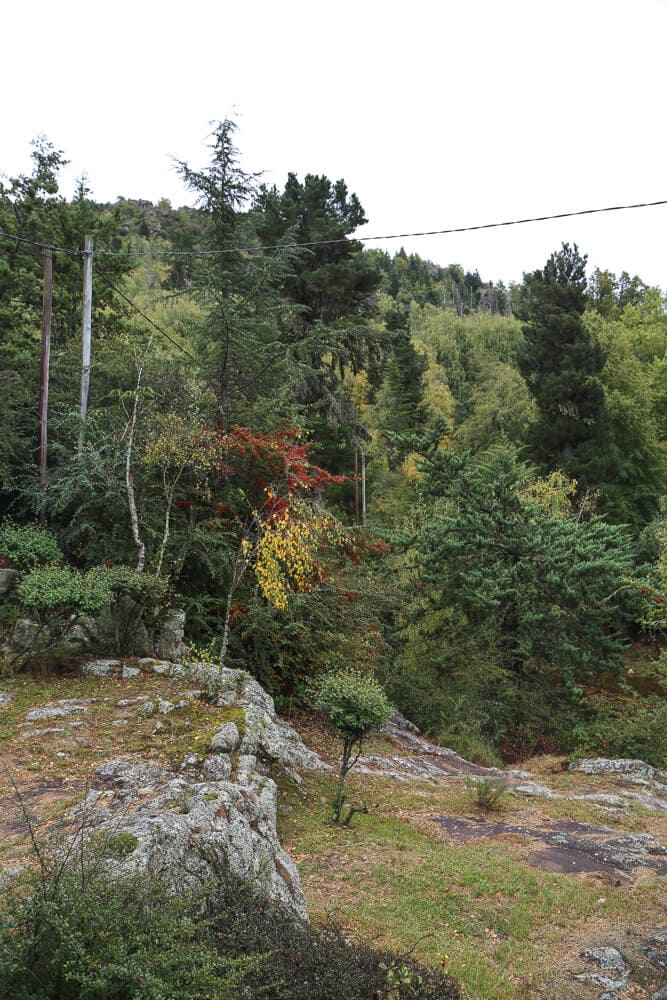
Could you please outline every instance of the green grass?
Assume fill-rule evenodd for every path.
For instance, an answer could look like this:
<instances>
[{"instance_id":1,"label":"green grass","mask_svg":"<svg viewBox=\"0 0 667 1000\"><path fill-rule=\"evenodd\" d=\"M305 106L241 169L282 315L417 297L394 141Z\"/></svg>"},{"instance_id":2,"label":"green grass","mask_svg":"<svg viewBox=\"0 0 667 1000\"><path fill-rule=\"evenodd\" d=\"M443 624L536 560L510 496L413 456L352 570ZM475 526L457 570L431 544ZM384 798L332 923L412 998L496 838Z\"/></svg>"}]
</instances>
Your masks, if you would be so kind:
<instances>
[{"instance_id":1,"label":"green grass","mask_svg":"<svg viewBox=\"0 0 667 1000\"><path fill-rule=\"evenodd\" d=\"M408 820L415 809L425 821L430 814L475 814L463 790L441 792L428 785L420 786L350 775L349 801L364 797L372 812L356 818L351 830L332 826L329 820L335 777L310 775L301 790L283 788L282 796L293 808L281 817L281 838L296 859L313 919L322 920L330 912L355 934L399 950L414 950L419 959L435 963L448 956L448 970L462 982L475 1000L514 1000L529 995L543 977L553 952L573 941L583 940L588 928L604 923L661 920L659 886L645 883L640 889L613 886L589 876L552 874L529 866L510 841L500 839L453 845L437 840L435 824L431 835ZM499 817L511 821L527 804L509 797ZM586 807L577 816L599 822L600 816L585 803L572 803Z\"/></svg>"},{"instance_id":2,"label":"green grass","mask_svg":"<svg viewBox=\"0 0 667 1000\"><path fill-rule=\"evenodd\" d=\"M236 706L217 708L197 699L168 715L142 715L139 705L117 708L117 700L143 695L155 703L159 697L177 703L184 692L194 686L187 678L177 682L149 672L129 679L68 676L54 678L24 675L0 679L0 690L13 693L13 701L0 708L0 817L7 815L10 828L0 845L0 858L20 858L26 845L26 834L17 828L16 817L20 809L17 794L22 796L35 827L41 831L64 815L84 795L92 773L97 766L113 757L136 754L161 760L178 768L187 754L194 752L203 759L209 748L211 737L224 722L234 721L242 732L245 726L245 713ZM25 714L29 709L67 698L97 698L85 714L25 724ZM25 735L32 728L65 730L32 738ZM126 724L113 725L120 720Z\"/></svg>"}]
</instances>

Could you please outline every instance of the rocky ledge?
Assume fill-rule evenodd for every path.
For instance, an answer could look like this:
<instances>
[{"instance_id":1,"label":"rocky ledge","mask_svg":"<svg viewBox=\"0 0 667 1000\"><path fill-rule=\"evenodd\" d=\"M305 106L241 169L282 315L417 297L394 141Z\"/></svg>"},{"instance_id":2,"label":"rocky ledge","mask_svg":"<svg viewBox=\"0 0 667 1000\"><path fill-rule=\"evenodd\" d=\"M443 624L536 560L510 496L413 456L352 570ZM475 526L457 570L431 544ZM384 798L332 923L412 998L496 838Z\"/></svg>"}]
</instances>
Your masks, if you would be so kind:
<instances>
[{"instance_id":1,"label":"rocky ledge","mask_svg":"<svg viewBox=\"0 0 667 1000\"><path fill-rule=\"evenodd\" d=\"M225 868L236 876L255 885L259 893L280 903L297 918L307 919L306 904L295 865L279 843L276 827L278 791L270 772L277 765L298 782L298 769L329 769L329 765L307 748L294 730L276 716L273 700L256 681L242 671L219 669L206 664L182 665L164 661L142 660L141 669L202 685L216 705L230 708L236 721L225 721L213 735L206 753L187 755L178 768L169 768L160 761L125 755L106 762L94 772L86 798L72 813L79 829L108 839L115 867L144 871L150 869L175 874L179 880L215 878ZM105 660L87 664L86 673L100 676L124 676L121 661ZM46 708L49 718L87 709L85 703L55 704ZM147 713L163 714L178 707L165 702L158 706L146 701L140 708Z\"/></svg>"}]
</instances>

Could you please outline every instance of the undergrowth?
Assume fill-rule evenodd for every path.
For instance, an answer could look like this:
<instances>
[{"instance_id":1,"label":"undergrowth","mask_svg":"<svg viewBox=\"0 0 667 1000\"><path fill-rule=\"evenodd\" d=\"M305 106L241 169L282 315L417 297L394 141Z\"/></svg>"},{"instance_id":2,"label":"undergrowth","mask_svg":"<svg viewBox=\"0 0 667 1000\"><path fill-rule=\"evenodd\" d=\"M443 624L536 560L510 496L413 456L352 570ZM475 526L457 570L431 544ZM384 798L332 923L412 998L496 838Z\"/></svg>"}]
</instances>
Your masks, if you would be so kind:
<instances>
[{"instance_id":1,"label":"undergrowth","mask_svg":"<svg viewBox=\"0 0 667 1000\"><path fill-rule=\"evenodd\" d=\"M253 885L241 882L226 869L216 869L210 883L172 884L162 872L122 873L117 864L131 846L117 836L107 842L98 837L62 864L33 841L35 865L0 895L0 999L5 1000L215 1000L304 1000L460 1000L458 984L441 969L422 966L413 956L349 940L343 929L330 921L317 928L295 919L291 914L255 894Z\"/></svg>"}]
</instances>

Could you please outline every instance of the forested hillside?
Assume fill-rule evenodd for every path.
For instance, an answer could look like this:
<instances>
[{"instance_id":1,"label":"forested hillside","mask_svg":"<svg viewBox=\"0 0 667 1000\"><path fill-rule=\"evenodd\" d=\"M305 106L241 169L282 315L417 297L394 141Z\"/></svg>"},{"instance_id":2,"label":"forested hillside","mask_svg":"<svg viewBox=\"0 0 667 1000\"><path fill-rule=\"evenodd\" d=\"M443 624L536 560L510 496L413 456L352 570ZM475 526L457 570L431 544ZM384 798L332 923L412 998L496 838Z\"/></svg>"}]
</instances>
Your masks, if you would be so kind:
<instances>
[{"instance_id":1,"label":"forested hillside","mask_svg":"<svg viewBox=\"0 0 667 1000\"><path fill-rule=\"evenodd\" d=\"M365 248L353 235L366 218L360 198L342 180L290 174L281 190L241 170L232 121L223 121L212 133L208 165L178 164L195 208L124 199L99 205L82 182L72 201L58 193L64 156L43 139L34 144L32 173L0 184L0 564L22 570L22 581L1 606L4 636L27 617L49 626L49 639L34 655L67 656L69 625L126 595L149 616L165 606L185 609L187 641L215 662L249 670L286 706L304 701L311 678L348 664L377 673L396 704L430 734L479 761L515 760L540 750L611 751L667 765L667 711L654 679L639 695L628 687L622 652L641 640L658 677L667 596L667 298L635 277L591 269L582 249L565 244L538 270L511 287L458 267ZM54 247L47 470L40 483L37 455L45 245ZM80 411L82 272L85 236L94 239L91 377L85 424Z\"/></svg>"}]
</instances>

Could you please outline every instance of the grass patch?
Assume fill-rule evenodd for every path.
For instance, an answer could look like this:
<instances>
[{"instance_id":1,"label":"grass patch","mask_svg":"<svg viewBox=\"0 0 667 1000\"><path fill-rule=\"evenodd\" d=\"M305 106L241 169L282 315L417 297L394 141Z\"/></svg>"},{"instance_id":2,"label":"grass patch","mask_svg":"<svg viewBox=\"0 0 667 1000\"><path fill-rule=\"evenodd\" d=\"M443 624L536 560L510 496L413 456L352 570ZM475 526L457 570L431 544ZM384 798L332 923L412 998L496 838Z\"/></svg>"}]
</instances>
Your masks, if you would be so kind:
<instances>
[{"instance_id":1,"label":"grass patch","mask_svg":"<svg viewBox=\"0 0 667 1000\"><path fill-rule=\"evenodd\" d=\"M352 937L372 937L379 946L405 951L414 947L417 958L435 965L448 955L448 971L463 983L474 1000L513 1000L533 996L558 954L575 954L584 939L602 926L634 921L641 924L662 919L661 890L656 880L644 879L638 888L616 887L589 875L559 875L532 868L514 854L511 839L453 845L442 843L419 826L434 814L474 814L462 784L457 788L403 783L351 773L349 799L365 798L371 813L357 819L351 829L335 828L329 821L335 778L330 775L311 775L299 790L285 786L280 795L291 811L280 813L280 836L297 863L313 920L322 922L329 913L344 923ZM503 819L514 822L530 808L545 820L556 815L600 823L600 814L593 804L540 799L537 804L509 795L503 804Z\"/></svg>"},{"instance_id":2,"label":"grass patch","mask_svg":"<svg viewBox=\"0 0 667 1000\"><path fill-rule=\"evenodd\" d=\"M27 835L15 789L19 790L26 809L37 829L43 830L61 817L84 796L91 773L102 763L116 756L135 755L157 759L177 769L187 754L195 753L202 759L209 750L211 738L224 722L234 721L242 734L245 729L245 712L237 706L217 707L196 699L167 715L141 713L141 701L119 708L118 700L143 698L157 704L158 698L177 703L193 685L189 677L177 680L147 672L131 678L69 676L47 677L24 675L2 678L0 689L13 695L12 701L0 708L0 817L7 817L4 824L0 818L0 859L20 857L24 850ZM86 704L87 712L28 723L25 719L27 710L65 699L97 699ZM35 736L30 734L36 730L61 730Z\"/></svg>"}]
</instances>

